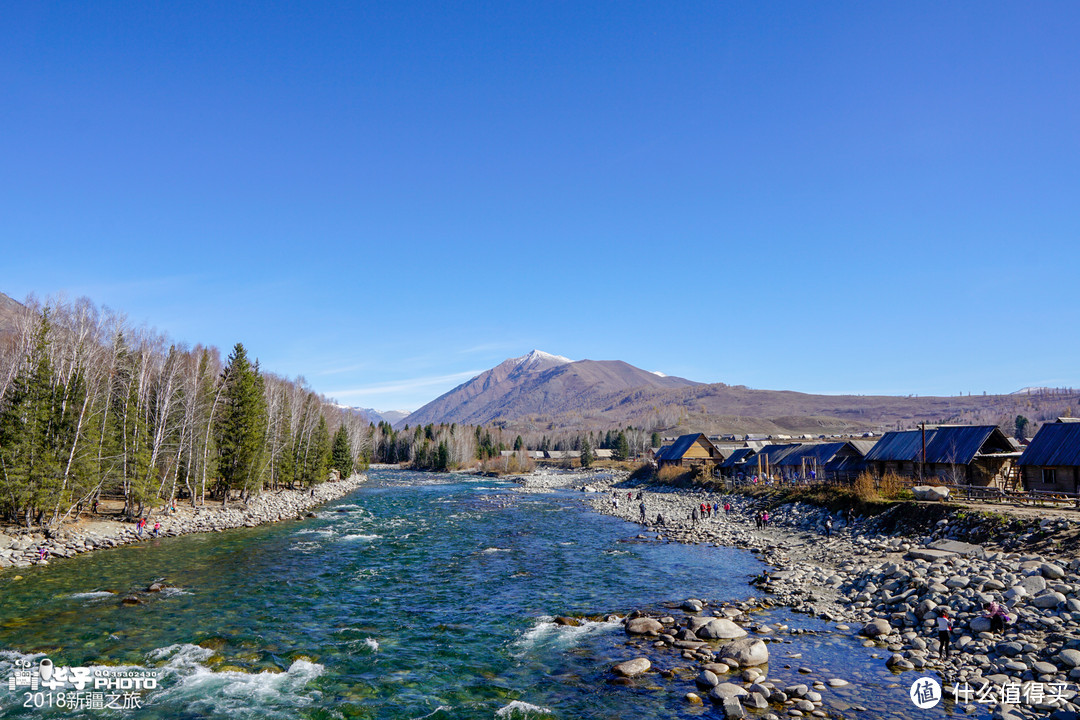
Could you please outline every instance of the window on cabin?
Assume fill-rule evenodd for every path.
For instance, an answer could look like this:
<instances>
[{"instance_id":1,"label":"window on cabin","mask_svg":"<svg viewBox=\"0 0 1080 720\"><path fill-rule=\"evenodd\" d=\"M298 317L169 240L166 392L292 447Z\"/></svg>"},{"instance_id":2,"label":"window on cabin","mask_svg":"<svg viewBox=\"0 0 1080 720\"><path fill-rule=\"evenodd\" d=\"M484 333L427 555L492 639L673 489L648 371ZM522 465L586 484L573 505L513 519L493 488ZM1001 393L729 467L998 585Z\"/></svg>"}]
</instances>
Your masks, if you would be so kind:
<instances>
[{"instance_id":1,"label":"window on cabin","mask_svg":"<svg viewBox=\"0 0 1080 720\"><path fill-rule=\"evenodd\" d=\"M1042 468L1042 483L1048 485L1057 485L1056 469L1052 468Z\"/></svg>"}]
</instances>

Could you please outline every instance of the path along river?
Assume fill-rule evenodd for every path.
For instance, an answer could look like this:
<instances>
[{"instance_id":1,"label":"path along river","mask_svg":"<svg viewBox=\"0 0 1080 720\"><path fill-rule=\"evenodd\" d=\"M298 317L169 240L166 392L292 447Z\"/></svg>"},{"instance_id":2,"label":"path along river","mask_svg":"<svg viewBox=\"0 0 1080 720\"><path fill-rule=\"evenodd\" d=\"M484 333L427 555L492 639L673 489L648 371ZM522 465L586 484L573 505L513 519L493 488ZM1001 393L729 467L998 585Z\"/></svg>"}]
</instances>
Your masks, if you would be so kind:
<instances>
[{"instance_id":1,"label":"path along river","mask_svg":"<svg viewBox=\"0 0 1080 720\"><path fill-rule=\"evenodd\" d=\"M639 527L586 509L575 492L521 493L513 484L484 478L380 470L359 491L321 508L316 518L219 533L156 540L67 560L0 576L0 717L127 718L437 718L552 717L561 719L717 717L718 709L689 706L682 697L693 685L685 679L669 682L655 674L628 687L609 684L611 664L635 656L619 623L598 621L575 627L555 626L550 617L557 614L607 614L699 596L712 602L747 598L752 592L746 581L762 569L751 554L733 549L635 541ZM832 632L825 623L775 610L760 619L823 632L819 635L785 636L774 648L769 679L807 682L796 668L810 664L818 678L842 677L853 685L828 691L834 705L850 718L911 717L908 689L846 633ZM57 666L118 665L157 671L161 687L143 694L141 710L23 708L27 693L6 687L15 664L45 653ZM136 606L121 606L120 598L162 578L172 587ZM865 704L866 712L843 711L845 704Z\"/></svg>"}]
</instances>

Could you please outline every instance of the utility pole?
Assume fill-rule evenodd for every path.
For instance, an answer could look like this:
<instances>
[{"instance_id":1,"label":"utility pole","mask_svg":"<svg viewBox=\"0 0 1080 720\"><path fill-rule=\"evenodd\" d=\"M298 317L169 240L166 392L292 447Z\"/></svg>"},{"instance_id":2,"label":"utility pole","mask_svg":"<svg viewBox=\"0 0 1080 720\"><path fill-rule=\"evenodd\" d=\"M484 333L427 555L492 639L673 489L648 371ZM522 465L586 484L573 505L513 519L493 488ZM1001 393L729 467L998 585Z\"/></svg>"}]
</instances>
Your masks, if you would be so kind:
<instances>
[{"instance_id":1,"label":"utility pole","mask_svg":"<svg viewBox=\"0 0 1080 720\"><path fill-rule=\"evenodd\" d=\"M926 434L925 421L921 425L921 448L922 446L920 461L920 467L919 472L920 482L923 482L924 478L924 469L926 458Z\"/></svg>"}]
</instances>

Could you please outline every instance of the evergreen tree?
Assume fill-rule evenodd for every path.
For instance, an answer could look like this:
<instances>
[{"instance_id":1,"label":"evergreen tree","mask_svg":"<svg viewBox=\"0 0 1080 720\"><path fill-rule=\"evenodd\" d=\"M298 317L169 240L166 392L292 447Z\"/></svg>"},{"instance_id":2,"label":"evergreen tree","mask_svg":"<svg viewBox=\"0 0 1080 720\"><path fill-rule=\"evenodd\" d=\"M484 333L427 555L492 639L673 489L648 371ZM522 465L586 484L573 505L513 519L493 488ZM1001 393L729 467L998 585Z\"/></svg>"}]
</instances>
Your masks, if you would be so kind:
<instances>
[{"instance_id":1,"label":"evergreen tree","mask_svg":"<svg viewBox=\"0 0 1080 720\"><path fill-rule=\"evenodd\" d=\"M1018 441L1022 441L1026 439L1026 429L1029 423L1028 419L1022 415L1018 415L1015 420L1015 432L1014 436Z\"/></svg>"},{"instance_id":2,"label":"evergreen tree","mask_svg":"<svg viewBox=\"0 0 1080 720\"><path fill-rule=\"evenodd\" d=\"M353 469L353 457L346 427L342 425L338 429L333 438L331 467L337 469L342 479L349 477L352 473Z\"/></svg>"},{"instance_id":3,"label":"evergreen tree","mask_svg":"<svg viewBox=\"0 0 1080 720\"><path fill-rule=\"evenodd\" d=\"M617 460L627 460L629 457L629 442L624 432L620 431L614 441L613 458Z\"/></svg>"},{"instance_id":4,"label":"evergreen tree","mask_svg":"<svg viewBox=\"0 0 1080 720\"><path fill-rule=\"evenodd\" d=\"M327 478L328 469L331 461L331 441L325 417L320 414L319 422L312 439L312 447L310 453L311 463L309 467L308 480L313 496L315 486L324 482Z\"/></svg>"},{"instance_id":5,"label":"evergreen tree","mask_svg":"<svg viewBox=\"0 0 1080 720\"><path fill-rule=\"evenodd\" d=\"M223 505L227 502L229 491L240 489L249 492L261 484L261 468L267 422L267 411L262 379L256 367L249 362L246 351L241 343L237 343L222 376L225 387L218 421L219 470L223 495Z\"/></svg>"},{"instance_id":6,"label":"evergreen tree","mask_svg":"<svg viewBox=\"0 0 1080 720\"><path fill-rule=\"evenodd\" d=\"M594 458L592 448L588 438L588 437L583 439L581 446L581 451L580 462L582 468L589 468L592 464Z\"/></svg>"},{"instance_id":7,"label":"evergreen tree","mask_svg":"<svg viewBox=\"0 0 1080 720\"><path fill-rule=\"evenodd\" d=\"M441 472L445 472L449 470L450 456L449 449L445 441L441 441L438 446L435 465L435 469Z\"/></svg>"},{"instance_id":8,"label":"evergreen tree","mask_svg":"<svg viewBox=\"0 0 1080 720\"><path fill-rule=\"evenodd\" d=\"M651 447L657 448L661 446L662 442L661 435L657 432L653 432L651 436Z\"/></svg>"},{"instance_id":9,"label":"evergreen tree","mask_svg":"<svg viewBox=\"0 0 1080 720\"><path fill-rule=\"evenodd\" d=\"M518 435L515 440L513 448L514 452L520 451L524 448L524 444L522 436Z\"/></svg>"}]
</instances>

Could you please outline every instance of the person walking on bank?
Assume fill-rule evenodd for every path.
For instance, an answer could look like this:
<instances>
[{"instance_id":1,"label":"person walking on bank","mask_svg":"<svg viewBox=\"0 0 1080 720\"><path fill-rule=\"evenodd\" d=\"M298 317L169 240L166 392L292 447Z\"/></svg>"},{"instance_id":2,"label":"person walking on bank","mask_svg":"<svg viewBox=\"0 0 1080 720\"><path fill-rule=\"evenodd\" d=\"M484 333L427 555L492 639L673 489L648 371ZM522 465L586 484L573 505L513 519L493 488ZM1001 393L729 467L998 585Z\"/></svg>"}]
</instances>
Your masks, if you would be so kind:
<instances>
[{"instance_id":1,"label":"person walking on bank","mask_svg":"<svg viewBox=\"0 0 1080 720\"><path fill-rule=\"evenodd\" d=\"M827 538L831 538L831 534L833 526L833 523L831 517L827 517L824 524L825 532Z\"/></svg>"},{"instance_id":2,"label":"person walking on bank","mask_svg":"<svg viewBox=\"0 0 1080 720\"><path fill-rule=\"evenodd\" d=\"M695 527L697 525L699 518L699 510L697 506L695 506L692 511L691 516L692 523Z\"/></svg>"},{"instance_id":3,"label":"person walking on bank","mask_svg":"<svg viewBox=\"0 0 1080 720\"><path fill-rule=\"evenodd\" d=\"M940 646L939 655L939 659L947 659L950 655L952 623L949 615L949 611L947 607L939 607L936 624Z\"/></svg>"},{"instance_id":4,"label":"person walking on bank","mask_svg":"<svg viewBox=\"0 0 1080 720\"><path fill-rule=\"evenodd\" d=\"M639 505L640 515L642 524L646 523L646 506L643 500Z\"/></svg>"}]
</instances>

